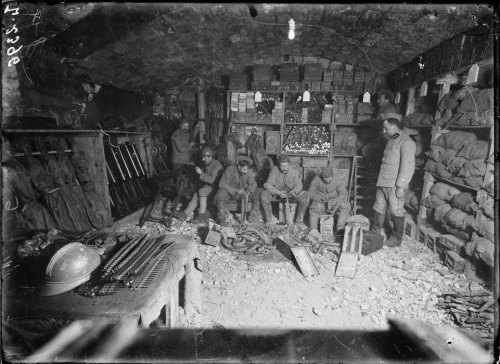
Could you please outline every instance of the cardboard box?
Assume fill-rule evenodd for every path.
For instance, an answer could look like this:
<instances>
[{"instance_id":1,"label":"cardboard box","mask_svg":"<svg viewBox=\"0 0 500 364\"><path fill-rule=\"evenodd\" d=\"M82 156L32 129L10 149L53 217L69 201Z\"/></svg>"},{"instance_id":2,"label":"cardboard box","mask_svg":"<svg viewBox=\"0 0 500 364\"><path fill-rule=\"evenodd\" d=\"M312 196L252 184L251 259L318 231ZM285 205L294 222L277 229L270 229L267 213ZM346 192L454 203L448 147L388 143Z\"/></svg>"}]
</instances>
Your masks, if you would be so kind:
<instances>
[{"instance_id":1,"label":"cardboard box","mask_svg":"<svg viewBox=\"0 0 500 364\"><path fill-rule=\"evenodd\" d=\"M323 110L322 113L322 123L331 123L332 117L332 110Z\"/></svg>"},{"instance_id":2,"label":"cardboard box","mask_svg":"<svg viewBox=\"0 0 500 364\"><path fill-rule=\"evenodd\" d=\"M331 81L322 81L321 84L321 91L330 91L331 89Z\"/></svg>"},{"instance_id":3,"label":"cardboard box","mask_svg":"<svg viewBox=\"0 0 500 364\"><path fill-rule=\"evenodd\" d=\"M283 81L288 82L299 82L300 78L299 67L297 63L283 63L282 65L281 63L280 77L280 81L283 82Z\"/></svg>"},{"instance_id":4,"label":"cardboard box","mask_svg":"<svg viewBox=\"0 0 500 364\"><path fill-rule=\"evenodd\" d=\"M279 153L281 148L280 141L280 131L266 131L265 134L265 139L266 143L265 150L266 148L266 153Z\"/></svg>"},{"instance_id":5,"label":"cardboard box","mask_svg":"<svg viewBox=\"0 0 500 364\"><path fill-rule=\"evenodd\" d=\"M306 64L304 70L304 81L321 81L322 79L323 70L321 64L319 63L314 63L312 64Z\"/></svg>"},{"instance_id":6,"label":"cardboard box","mask_svg":"<svg viewBox=\"0 0 500 364\"><path fill-rule=\"evenodd\" d=\"M333 80L333 71L331 70L327 70L323 71L323 81L328 82L334 81Z\"/></svg>"},{"instance_id":7,"label":"cardboard box","mask_svg":"<svg viewBox=\"0 0 500 364\"><path fill-rule=\"evenodd\" d=\"M247 75L244 73L232 73L230 76L230 81L229 88L233 90L247 90L248 88L248 80L249 82Z\"/></svg>"},{"instance_id":8,"label":"cardboard box","mask_svg":"<svg viewBox=\"0 0 500 364\"><path fill-rule=\"evenodd\" d=\"M256 81L269 81L269 82L273 80L273 76L272 65L268 64L254 64L253 69L253 80Z\"/></svg>"}]
</instances>

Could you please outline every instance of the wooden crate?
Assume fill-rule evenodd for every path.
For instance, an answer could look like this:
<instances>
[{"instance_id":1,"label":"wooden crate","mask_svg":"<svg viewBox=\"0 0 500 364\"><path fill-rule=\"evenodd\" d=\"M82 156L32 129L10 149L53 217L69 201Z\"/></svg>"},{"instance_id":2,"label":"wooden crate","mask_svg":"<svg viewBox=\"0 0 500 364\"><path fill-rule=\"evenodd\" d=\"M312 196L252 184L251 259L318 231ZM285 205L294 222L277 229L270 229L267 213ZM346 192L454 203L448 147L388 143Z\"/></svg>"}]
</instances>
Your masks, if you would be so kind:
<instances>
[{"instance_id":1,"label":"wooden crate","mask_svg":"<svg viewBox=\"0 0 500 364\"><path fill-rule=\"evenodd\" d=\"M435 231L428 231L425 237L425 242L428 247L434 252L436 252L436 246L437 240L441 235L441 234Z\"/></svg>"},{"instance_id":2,"label":"wooden crate","mask_svg":"<svg viewBox=\"0 0 500 364\"><path fill-rule=\"evenodd\" d=\"M320 234L322 235L333 234L334 220L333 216L331 215L321 215L319 220L320 226Z\"/></svg>"},{"instance_id":3,"label":"wooden crate","mask_svg":"<svg viewBox=\"0 0 500 364\"><path fill-rule=\"evenodd\" d=\"M444 234L446 235L442 235L438 238L436 246L437 250L443 254L447 252L445 251L451 250L457 252L458 254L462 254L464 250L465 244L462 240L454 236L449 234Z\"/></svg>"},{"instance_id":4,"label":"wooden crate","mask_svg":"<svg viewBox=\"0 0 500 364\"><path fill-rule=\"evenodd\" d=\"M454 272L459 274L463 274L467 272L466 271L470 270L470 262L469 262L458 254L457 252L449 250L446 254L445 260L445 264L448 268Z\"/></svg>"},{"instance_id":5,"label":"wooden crate","mask_svg":"<svg viewBox=\"0 0 500 364\"><path fill-rule=\"evenodd\" d=\"M406 235L411 238L417 238L417 232L416 234L417 229L416 224L412 217L408 215L407 215L405 219L405 235Z\"/></svg>"}]
</instances>

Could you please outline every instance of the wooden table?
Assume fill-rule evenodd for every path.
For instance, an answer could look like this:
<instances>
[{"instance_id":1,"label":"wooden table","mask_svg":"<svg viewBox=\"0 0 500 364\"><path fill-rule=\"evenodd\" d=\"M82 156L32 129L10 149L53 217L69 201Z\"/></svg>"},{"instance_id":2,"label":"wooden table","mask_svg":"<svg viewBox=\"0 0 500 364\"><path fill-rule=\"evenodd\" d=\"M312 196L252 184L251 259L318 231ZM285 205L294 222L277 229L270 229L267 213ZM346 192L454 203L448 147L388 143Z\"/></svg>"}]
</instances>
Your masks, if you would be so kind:
<instances>
[{"instance_id":1,"label":"wooden table","mask_svg":"<svg viewBox=\"0 0 500 364\"><path fill-rule=\"evenodd\" d=\"M195 260L198 256L198 251L195 240L190 237L183 235L167 234L165 242L175 242L171 247L169 255L164 266L153 283L147 288L142 288L135 291L125 288L112 295L89 298L72 291L67 292L56 296L42 297L36 295L33 289L19 287L13 282L4 282L3 293L4 291L3 310L4 317L34 316L42 316L57 319L74 320L94 318L119 319L136 319L140 325L146 327L159 316L161 310L165 305L166 323L171 327L175 326L179 297L179 282L185 276L184 305L186 315L201 313L201 272L195 268Z\"/></svg>"}]
</instances>

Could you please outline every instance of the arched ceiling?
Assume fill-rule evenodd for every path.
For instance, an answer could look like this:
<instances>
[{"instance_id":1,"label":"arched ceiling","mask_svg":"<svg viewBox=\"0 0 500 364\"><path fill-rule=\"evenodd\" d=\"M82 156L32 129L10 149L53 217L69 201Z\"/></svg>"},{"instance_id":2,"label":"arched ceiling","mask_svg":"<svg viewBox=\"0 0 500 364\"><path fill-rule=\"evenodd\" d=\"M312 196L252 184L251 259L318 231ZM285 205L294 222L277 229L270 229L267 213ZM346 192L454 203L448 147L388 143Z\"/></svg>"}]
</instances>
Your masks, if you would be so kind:
<instances>
[{"instance_id":1,"label":"arched ceiling","mask_svg":"<svg viewBox=\"0 0 500 364\"><path fill-rule=\"evenodd\" d=\"M460 5L340 4L316 4L312 5L290 4L249 4L139 3L81 3L83 4L31 5L33 9L45 6L44 12L45 26L40 32L46 31L49 44L72 65L74 72L86 75L93 81L139 92L156 92L220 81L221 76L245 65L261 62L279 64L285 54L298 60L318 59L346 63L385 74L452 36L482 26L486 31L496 25L496 17L491 6L478 4ZM287 39L288 23L291 17L296 22L296 35L294 40Z\"/></svg>"}]
</instances>

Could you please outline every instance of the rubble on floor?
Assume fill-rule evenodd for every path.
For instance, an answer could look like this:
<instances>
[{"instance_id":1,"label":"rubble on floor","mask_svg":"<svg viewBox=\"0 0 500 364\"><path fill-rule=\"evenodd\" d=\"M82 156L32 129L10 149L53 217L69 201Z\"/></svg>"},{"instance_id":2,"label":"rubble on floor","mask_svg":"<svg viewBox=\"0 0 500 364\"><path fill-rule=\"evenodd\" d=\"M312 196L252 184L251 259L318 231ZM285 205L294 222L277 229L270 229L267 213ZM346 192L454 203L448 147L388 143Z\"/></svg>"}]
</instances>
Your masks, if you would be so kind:
<instances>
[{"instance_id":1,"label":"rubble on floor","mask_svg":"<svg viewBox=\"0 0 500 364\"><path fill-rule=\"evenodd\" d=\"M462 274L454 273L441 263L439 256L424 245L405 236L402 246L395 248L384 248L366 256L362 255L357 265L356 276L352 279L335 276L336 261L332 255L310 252L320 275L304 278L296 264L275 250L273 254L250 258L241 253L232 252L221 247L202 244L209 228L205 225L196 225L174 220L171 227L173 233L191 235L199 244L200 255L205 269L202 282L204 312L196 317L186 317L181 310L179 324L183 327L267 328L282 329L388 329L387 318L416 319L432 325L457 327L451 315L438 306L440 296L450 291L461 292L469 290L469 285L473 284L483 290L484 283L475 278L469 280ZM143 227L153 234L167 232L160 224L148 223ZM467 331L479 340L481 336L479 331ZM138 227L130 227L134 232Z\"/></svg>"}]
</instances>

